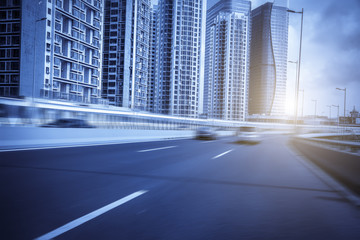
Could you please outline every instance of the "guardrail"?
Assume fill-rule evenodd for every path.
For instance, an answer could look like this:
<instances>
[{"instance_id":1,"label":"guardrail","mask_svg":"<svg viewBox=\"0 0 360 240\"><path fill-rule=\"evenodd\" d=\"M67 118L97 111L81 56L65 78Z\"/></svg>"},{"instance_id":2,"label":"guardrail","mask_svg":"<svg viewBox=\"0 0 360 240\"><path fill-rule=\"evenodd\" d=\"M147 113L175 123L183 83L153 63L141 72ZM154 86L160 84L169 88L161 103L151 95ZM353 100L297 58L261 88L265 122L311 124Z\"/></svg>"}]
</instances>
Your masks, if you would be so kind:
<instances>
[{"instance_id":1,"label":"guardrail","mask_svg":"<svg viewBox=\"0 0 360 240\"><path fill-rule=\"evenodd\" d=\"M353 136L351 135L353 134L349 133L347 134L319 134L313 135L315 134L304 135L300 135L299 138L319 144L325 147L328 147L333 149L351 153L354 154L359 154L360 157L360 142L354 141L339 140L323 139L323 137L336 137L349 136Z\"/></svg>"},{"instance_id":2,"label":"guardrail","mask_svg":"<svg viewBox=\"0 0 360 240\"><path fill-rule=\"evenodd\" d=\"M360 142L342 141L316 138L314 135L307 136L303 135L292 138L292 143L299 152L334 177L358 194L360 194L360 156L359 152L360 148Z\"/></svg>"}]
</instances>

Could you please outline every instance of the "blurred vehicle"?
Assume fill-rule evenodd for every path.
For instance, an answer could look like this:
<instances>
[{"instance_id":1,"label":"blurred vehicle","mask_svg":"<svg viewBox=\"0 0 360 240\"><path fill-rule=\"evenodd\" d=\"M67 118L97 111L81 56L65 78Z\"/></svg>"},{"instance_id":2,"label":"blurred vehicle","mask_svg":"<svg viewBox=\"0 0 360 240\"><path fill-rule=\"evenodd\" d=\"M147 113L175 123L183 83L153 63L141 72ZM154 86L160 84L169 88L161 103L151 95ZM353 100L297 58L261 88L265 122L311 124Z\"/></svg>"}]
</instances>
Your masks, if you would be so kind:
<instances>
[{"instance_id":1,"label":"blurred vehicle","mask_svg":"<svg viewBox=\"0 0 360 240\"><path fill-rule=\"evenodd\" d=\"M242 126L244 127L240 127L236 134L238 144L239 143L243 143L256 144L262 141L262 137L259 133L256 127L248 126Z\"/></svg>"},{"instance_id":2,"label":"blurred vehicle","mask_svg":"<svg viewBox=\"0 0 360 240\"><path fill-rule=\"evenodd\" d=\"M46 124L41 125L41 127L62 128L92 128L96 127L89 124L84 120L80 119L64 118L60 118L62 119L58 119L53 122Z\"/></svg>"},{"instance_id":3,"label":"blurred vehicle","mask_svg":"<svg viewBox=\"0 0 360 240\"><path fill-rule=\"evenodd\" d=\"M196 131L196 133L195 138L198 139L216 139L216 132L209 127L199 127Z\"/></svg>"}]
</instances>

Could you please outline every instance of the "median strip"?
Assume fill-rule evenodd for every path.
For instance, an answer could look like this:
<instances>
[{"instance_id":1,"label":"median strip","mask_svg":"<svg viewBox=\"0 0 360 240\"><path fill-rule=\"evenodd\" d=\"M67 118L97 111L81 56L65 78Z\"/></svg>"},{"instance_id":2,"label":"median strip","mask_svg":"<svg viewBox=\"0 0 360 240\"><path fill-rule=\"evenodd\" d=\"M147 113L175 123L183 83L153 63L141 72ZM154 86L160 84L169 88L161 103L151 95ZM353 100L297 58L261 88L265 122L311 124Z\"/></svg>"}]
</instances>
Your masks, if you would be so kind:
<instances>
[{"instance_id":1,"label":"median strip","mask_svg":"<svg viewBox=\"0 0 360 240\"><path fill-rule=\"evenodd\" d=\"M168 149L178 147L176 146L166 146L168 147L155 148L151 149L139 150L138 152L140 153L154 151Z\"/></svg>"},{"instance_id":2,"label":"median strip","mask_svg":"<svg viewBox=\"0 0 360 240\"><path fill-rule=\"evenodd\" d=\"M127 196L116 201L101 208L70 222L46 234L35 239L36 240L47 240L52 239L83 224L84 223L89 221L115 208L147 192L146 190L141 190Z\"/></svg>"},{"instance_id":3,"label":"median strip","mask_svg":"<svg viewBox=\"0 0 360 240\"><path fill-rule=\"evenodd\" d=\"M233 149L229 150L214 157L211 159L216 159L229 153L233 151Z\"/></svg>"}]
</instances>

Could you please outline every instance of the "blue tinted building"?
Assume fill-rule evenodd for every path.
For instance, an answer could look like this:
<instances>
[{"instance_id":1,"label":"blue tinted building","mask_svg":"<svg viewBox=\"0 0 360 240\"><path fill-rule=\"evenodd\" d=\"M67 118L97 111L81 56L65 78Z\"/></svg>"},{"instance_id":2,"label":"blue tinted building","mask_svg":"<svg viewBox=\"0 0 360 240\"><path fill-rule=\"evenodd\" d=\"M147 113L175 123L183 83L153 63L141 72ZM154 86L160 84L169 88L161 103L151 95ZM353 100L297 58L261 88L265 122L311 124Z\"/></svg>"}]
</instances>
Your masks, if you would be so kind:
<instances>
[{"instance_id":1,"label":"blue tinted building","mask_svg":"<svg viewBox=\"0 0 360 240\"><path fill-rule=\"evenodd\" d=\"M208 118L222 119L227 120L245 120L247 112L248 80L249 82L249 64L250 24L251 2L246 0L241 1L229 0L220 1L207 11L206 36L206 42L204 94L204 112Z\"/></svg>"},{"instance_id":2,"label":"blue tinted building","mask_svg":"<svg viewBox=\"0 0 360 240\"><path fill-rule=\"evenodd\" d=\"M275 1L275 4L271 3L267 3L253 10L251 14L252 26L251 51L249 93L249 114L273 116L280 116L285 114L286 89L287 73L288 36L289 17L287 12L288 6L288 1Z\"/></svg>"}]
</instances>

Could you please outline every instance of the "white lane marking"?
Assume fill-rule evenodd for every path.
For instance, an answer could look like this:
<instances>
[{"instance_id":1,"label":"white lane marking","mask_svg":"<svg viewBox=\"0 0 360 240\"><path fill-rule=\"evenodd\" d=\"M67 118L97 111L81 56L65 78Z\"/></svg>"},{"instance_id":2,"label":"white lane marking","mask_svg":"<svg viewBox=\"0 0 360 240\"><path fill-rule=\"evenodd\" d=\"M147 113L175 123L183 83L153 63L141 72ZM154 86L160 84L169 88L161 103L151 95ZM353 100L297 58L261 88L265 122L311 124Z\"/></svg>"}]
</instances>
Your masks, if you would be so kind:
<instances>
[{"instance_id":1,"label":"white lane marking","mask_svg":"<svg viewBox=\"0 0 360 240\"><path fill-rule=\"evenodd\" d=\"M178 147L176 146L166 146L168 147L155 148L151 149L139 150L138 152L140 153L154 151L168 149Z\"/></svg>"},{"instance_id":2,"label":"white lane marking","mask_svg":"<svg viewBox=\"0 0 360 240\"><path fill-rule=\"evenodd\" d=\"M101 208L81 217L70 222L50 232L35 239L36 240L47 240L52 239L64 233L77 227L82 224L95 218L121 205L147 192L146 190L141 190L127 196L107 205Z\"/></svg>"},{"instance_id":3,"label":"white lane marking","mask_svg":"<svg viewBox=\"0 0 360 240\"><path fill-rule=\"evenodd\" d=\"M209 141L204 141L201 143L209 143L219 141L217 140L213 140Z\"/></svg>"},{"instance_id":4,"label":"white lane marking","mask_svg":"<svg viewBox=\"0 0 360 240\"><path fill-rule=\"evenodd\" d=\"M214 157L211 159L215 159L225 155L233 151L233 149L229 150Z\"/></svg>"},{"instance_id":5,"label":"white lane marking","mask_svg":"<svg viewBox=\"0 0 360 240\"><path fill-rule=\"evenodd\" d=\"M124 144L137 143L152 142L169 141L173 141L185 139L190 139L188 138L178 138L174 139L145 139L142 141L125 141L115 142L99 143L89 144L85 144L75 145L52 146L42 147L37 147L21 148L1 149L0 148L0 152L6 152L21 151L40 150L52 149L67 148L87 147L94 146L116 145Z\"/></svg>"}]
</instances>

